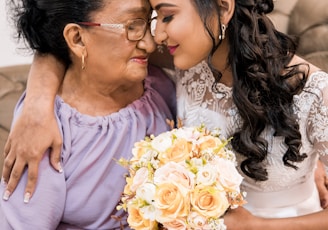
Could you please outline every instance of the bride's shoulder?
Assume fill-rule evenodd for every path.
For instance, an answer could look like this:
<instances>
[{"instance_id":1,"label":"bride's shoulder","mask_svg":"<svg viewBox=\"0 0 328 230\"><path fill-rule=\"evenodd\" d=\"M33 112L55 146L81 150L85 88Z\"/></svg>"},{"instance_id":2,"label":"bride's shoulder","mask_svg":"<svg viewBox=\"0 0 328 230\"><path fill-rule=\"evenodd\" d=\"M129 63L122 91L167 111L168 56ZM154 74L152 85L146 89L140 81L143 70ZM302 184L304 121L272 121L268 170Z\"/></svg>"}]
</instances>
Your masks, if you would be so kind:
<instances>
[{"instance_id":1,"label":"bride's shoulder","mask_svg":"<svg viewBox=\"0 0 328 230\"><path fill-rule=\"evenodd\" d=\"M299 65L300 70L306 72L304 73L308 73L306 82L306 86L309 87L314 87L318 86L318 84L322 87L327 87L328 85L328 73L319 68L308 61L300 57L301 56L294 55L294 56L289 65L290 66Z\"/></svg>"},{"instance_id":2,"label":"bride's shoulder","mask_svg":"<svg viewBox=\"0 0 328 230\"><path fill-rule=\"evenodd\" d=\"M289 65L290 66L296 65L300 65L301 70L309 73L309 77L310 76L315 73L319 72L323 72L320 74L328 74L317 66L295 54Z\"/></svg>"}]
</instances>

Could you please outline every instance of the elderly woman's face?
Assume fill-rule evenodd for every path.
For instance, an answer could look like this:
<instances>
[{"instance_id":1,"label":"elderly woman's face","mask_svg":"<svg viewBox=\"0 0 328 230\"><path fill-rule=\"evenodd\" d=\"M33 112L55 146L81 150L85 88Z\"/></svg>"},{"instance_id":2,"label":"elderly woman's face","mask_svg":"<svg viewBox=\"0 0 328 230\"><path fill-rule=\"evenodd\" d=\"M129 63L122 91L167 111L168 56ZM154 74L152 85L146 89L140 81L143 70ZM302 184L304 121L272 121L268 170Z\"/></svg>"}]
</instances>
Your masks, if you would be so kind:
<instances>
[{"instance_id":1,"label":"elderly woman's face","mask_svg":"<svg viewBox=\"0 0 328 230\"><path fill-rule=\"evenodd\" d=\"M145 31L145 36L139 37L130 32L134 30L136 24L132 24L130 27L126 27L126 23L139 19L143 19L148 23L150 11L150 6L147 0L113 0L109 1L103 0L107 4L102 10L98 11L91 15L91 19L93 23L116 24L125 24L124 28L119 25L105 26L98 27L98 26L87 27L87 39L86 46L88 54L86 61L87 65L86 70L90 71L95 77L99 76L104 83L109 80L113 81L130 82L139 82L147 75L148 55L155 50L155 44L149 30ZM134 39L142 39L138 41L130 41Z\"/></svg>"}]
</instances>

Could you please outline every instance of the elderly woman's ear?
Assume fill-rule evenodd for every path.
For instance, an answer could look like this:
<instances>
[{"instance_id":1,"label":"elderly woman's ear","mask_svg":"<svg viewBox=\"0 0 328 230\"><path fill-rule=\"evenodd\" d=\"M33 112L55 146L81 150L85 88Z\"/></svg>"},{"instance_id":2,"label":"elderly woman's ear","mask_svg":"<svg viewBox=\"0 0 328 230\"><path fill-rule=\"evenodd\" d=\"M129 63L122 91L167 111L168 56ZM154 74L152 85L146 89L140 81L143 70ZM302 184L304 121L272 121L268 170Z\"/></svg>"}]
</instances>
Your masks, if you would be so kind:
<instances>
[{"instance_id":1,"label":"elderly woman's ear","mask_svg":"<svg viewBox=\"0 0 328 230\"><path fill-rule=\"evenodd\" d=\"M65 26L63 33L63 35L70 50L72 54L73 55L80 59L81 59L83 55L85 56L87 55L85 43L86 38L86 34L84 29L79 25L74 23L70 23Z\"/></svg>"}]
</instances>

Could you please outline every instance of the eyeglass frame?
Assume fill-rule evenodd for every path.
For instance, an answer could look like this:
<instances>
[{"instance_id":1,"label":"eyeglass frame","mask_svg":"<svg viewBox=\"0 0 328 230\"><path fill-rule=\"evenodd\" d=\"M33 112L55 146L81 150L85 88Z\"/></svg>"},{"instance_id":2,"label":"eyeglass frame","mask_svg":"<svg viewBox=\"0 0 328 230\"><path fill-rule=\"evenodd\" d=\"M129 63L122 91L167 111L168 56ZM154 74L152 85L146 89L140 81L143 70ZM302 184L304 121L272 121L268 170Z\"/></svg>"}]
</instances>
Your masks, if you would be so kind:
<instances>
[{"instance_id":1,"label":"eyeglass frame","mask_svg":"<svg viewBox=\"0 0 328 230\"><path fill-rule=\"evenodd\" d=\"M140 18L135 19L128 20L124 23L105 23L87 22L77 22L77 24L85 26L92 26L107 27L117 29L125 29L126 33L126 36L129 41L139 41L143 39L148 29L150 29L150 26L151 20L145 21L147 20ZM139 20L137 21L143 21L145 24L144 31L140 37L141 38L135 39L130 39L129 36L129 31L128 27L132 24L132 22Z\"/></svg>"}]
</instances>

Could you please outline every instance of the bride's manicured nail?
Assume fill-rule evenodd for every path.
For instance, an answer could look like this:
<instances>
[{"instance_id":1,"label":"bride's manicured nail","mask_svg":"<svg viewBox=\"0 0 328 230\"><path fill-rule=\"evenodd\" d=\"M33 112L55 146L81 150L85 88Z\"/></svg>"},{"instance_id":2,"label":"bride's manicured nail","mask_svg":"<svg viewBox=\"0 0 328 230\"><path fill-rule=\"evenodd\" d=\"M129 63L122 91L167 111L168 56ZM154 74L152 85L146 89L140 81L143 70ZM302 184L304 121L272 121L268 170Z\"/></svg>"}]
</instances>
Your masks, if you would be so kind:
<instances>
[{"instance_id":1,"label":"bride's manicured nail","mask_svg":"<svg viewBox=\"0 0 328 230\"><path fill-rule=\"evenodd\" d=\"M8 190L6 190L3 195L3 200L7 201L9 198L11 194Z\"/></svg>"},{"instance_id":2,"label":"bride's manicured nail","mask_svg":"<svg viewBox=\"0 0 328 230\"><path fill-rule=\"evenodd\" d=\"M1 184L5 186L7 185L7 183L4 178L5 177L1 177Z\"/></svg>"},{"instance_id":3,"label":"bride's manicured nail","mask_svg":"<svg viewBox=\"0 0 328 230\"><path fill-rule=\"evenodd\" d=\"M24 199L24 203L28 203L30 200L31 195L28 191L26 194L25 192Z\"/></svg>"},{"instance_id":4,"label":"bride's manicured nail","mask_svg":"<svg viewBox=\"0 0 328 230\"><path fill-rule=\"evenodd\" d=\"M60 162L58 162L58 170L61 174L63 171L63 170Z\"/></svg>"}]
</instances>

